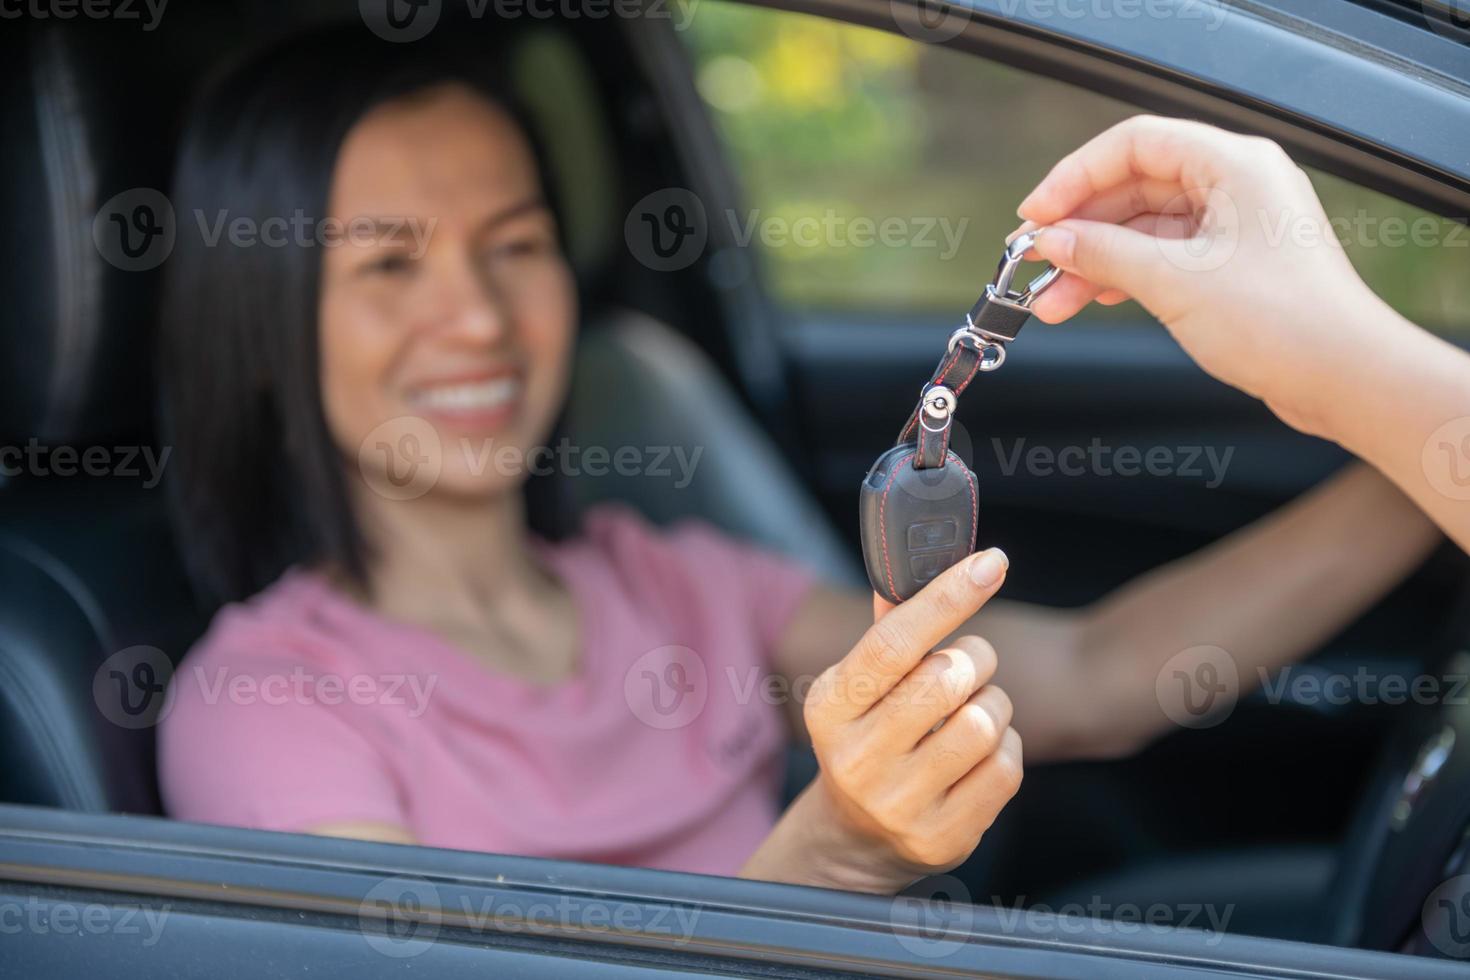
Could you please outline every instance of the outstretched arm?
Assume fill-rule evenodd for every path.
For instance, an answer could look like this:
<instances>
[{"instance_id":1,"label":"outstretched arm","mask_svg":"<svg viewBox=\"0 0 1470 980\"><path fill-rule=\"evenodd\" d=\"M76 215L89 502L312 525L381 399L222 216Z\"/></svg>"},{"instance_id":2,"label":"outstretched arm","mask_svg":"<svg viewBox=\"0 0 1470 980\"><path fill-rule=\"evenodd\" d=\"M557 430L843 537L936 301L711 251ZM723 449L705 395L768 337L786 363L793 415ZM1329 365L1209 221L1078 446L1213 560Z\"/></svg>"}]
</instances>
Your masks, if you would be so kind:
<instances>
[{"instance_id":1,"label":"outstretched arm","mask_svg":"<svg viewBox=\"0 0 1470 980\"><path fill-rule=\"evenodd\" d=\"M1188 121L1140 116L1111 128L1059 162L1018 209L1025 229L1042 228L1035 251L1068 273L1034 304L1037 316L1052 323L1069 318L1093 300L1111 304L1133 297L1158 318L1207 373L1262 400L1287 424L1343 445L1393 481L1460 546L1470 552L1470 355L1404 319L1373 293L1352 268L1306 174L1276 144Z\"/></svg>"}]
</instances>

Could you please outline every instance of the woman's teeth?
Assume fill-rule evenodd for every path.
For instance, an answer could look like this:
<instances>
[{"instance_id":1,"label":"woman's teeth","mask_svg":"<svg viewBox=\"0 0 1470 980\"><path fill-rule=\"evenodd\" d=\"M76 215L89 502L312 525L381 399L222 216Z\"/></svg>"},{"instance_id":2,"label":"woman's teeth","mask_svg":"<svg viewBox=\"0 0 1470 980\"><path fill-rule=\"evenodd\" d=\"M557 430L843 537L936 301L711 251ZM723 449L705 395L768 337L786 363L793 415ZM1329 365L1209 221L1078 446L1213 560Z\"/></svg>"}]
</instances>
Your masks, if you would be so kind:
<instances>
[{"instance_id":1,"label":"woman's teeth","mask_svg":"<svg viewBox=\"0 0 1470 980\"><path fill-rule=\"evenodd\" d=\"M521 384L517 379L506 377L468 384L443 385L416 391L411 396L412 403L428 410L457 411L496 409L513 401L521 392Z\"/></svg>"}]
</instances>

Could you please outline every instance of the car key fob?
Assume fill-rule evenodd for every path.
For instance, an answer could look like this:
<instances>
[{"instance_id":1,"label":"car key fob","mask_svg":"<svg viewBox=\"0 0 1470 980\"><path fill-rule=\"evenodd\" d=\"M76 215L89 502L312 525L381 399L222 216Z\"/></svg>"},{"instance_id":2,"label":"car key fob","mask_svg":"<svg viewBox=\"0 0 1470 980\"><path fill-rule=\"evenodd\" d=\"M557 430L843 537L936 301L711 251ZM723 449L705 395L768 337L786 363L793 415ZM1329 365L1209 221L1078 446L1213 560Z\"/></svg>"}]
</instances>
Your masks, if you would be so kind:
<instances>
[{"instance_id":1,"label":"car key fob","mask_svg":"<svg viewBox=\"0 0 1470 980\"><path fill-rule=\"evenodd\" d=\"M875 461L860 490L860 532L866 570L874 591L895 605L912 597L930 581L974 551L979 513L978 478L948 446L957 399L978 373L995 370L1005 361L1005 345L1014 339L1029 316L1032 301L1062 274L1051 266L1018 293L1009 286L1021 259L1034 243L1034 233L1019 236L1006 249L995 278L962 325L951 337L945 354L894 446Z\"/></svg>"},{"instance_id":2,"label":"car key fob","mask_svg":"<svg viewBox=\"0 0 1470 980\"><path fill-rule=\"evenodd\" d=\"M974 550L978 507L978 488L975 476L956 454L947 451L943 466L917 469L918 449L915 443L900 443L880 456L864 480L860 496L861 532L866 568L875 591L895 604L915 595L924 585Z\"/></svg>"}]
</instances>

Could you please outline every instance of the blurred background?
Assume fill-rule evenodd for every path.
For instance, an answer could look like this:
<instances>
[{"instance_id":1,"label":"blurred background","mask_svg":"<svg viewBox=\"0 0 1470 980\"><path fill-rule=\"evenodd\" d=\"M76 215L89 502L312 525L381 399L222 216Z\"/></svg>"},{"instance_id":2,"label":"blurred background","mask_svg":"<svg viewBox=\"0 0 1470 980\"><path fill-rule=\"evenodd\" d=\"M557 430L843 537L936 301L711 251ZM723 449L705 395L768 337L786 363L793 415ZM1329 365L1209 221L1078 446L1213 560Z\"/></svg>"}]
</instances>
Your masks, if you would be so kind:
<instances>
[{"instance_id":1,"label":"blurred background","mask_svg":"<svg viewBox=\"0 0 1470 980\"><path fill-rule=\"evenodd\" d=\"M810 247L765 249L761 254L768 289L792 306L837 311L949 312L967 310L998 259L997 243L1016 226L1015 207L1052 164L1093 135L1139 110L1089 91L907 37L785 12L700 1L681 34L693 55L699 92L710 108L744 187L746 203L764 218L836 215L836 220L944 217L961 233L957 253L948 258L940 230L937 248L853 247L820 235ZM1470 307L1470 232L1440 217L1318 171L1309 171L1354 263L1367 282L1403 314L1434 330L1464 336L1470 329L1462 311ZM1081 322L1139 321L1139 310L1094 308Z\"/></svg>"}]
</instances>

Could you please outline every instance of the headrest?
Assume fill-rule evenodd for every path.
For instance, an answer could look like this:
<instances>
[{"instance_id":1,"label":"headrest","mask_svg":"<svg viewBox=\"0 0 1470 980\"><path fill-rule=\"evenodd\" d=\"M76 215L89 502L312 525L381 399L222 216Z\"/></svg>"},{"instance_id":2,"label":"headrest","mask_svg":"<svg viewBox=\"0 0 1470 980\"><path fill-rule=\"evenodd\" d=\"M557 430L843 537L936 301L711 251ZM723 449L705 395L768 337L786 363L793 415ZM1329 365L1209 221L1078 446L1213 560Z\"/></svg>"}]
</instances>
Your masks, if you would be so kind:
<instances>
[{"instance_id":1,"label":"headrest","mask_svg":"<svg viewBox=\"0 0 1470 980\"><path fill-rule=\"evenodd\" d=\"M148 267L146 246L137 260L116 252L93 233L147 217L134 206L147 204L147 190L166 187L176 111L210 47L180 42L220 30L219 17L206 24L197 4L192 11L169 11L168 40L133 21L80 18L11 23L0 42L0 69L9 106L0 119L0 199L9 225L0 256L0 293L7 310L0 322L0 439L15 445L33 437L46 443L75 443L146 432L151 409L151 333L158 269ZM145 246L135 229L131 247Z\"/></svg>"}]
</instances>

